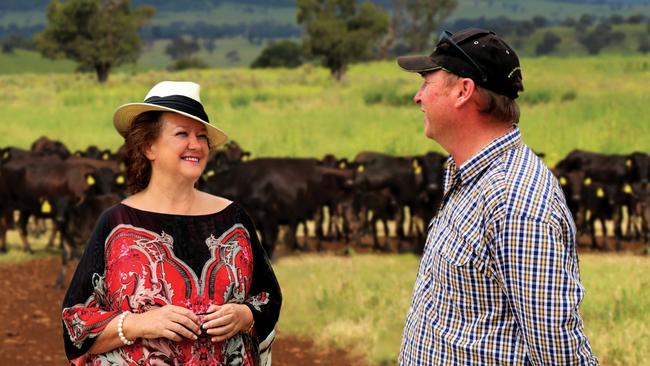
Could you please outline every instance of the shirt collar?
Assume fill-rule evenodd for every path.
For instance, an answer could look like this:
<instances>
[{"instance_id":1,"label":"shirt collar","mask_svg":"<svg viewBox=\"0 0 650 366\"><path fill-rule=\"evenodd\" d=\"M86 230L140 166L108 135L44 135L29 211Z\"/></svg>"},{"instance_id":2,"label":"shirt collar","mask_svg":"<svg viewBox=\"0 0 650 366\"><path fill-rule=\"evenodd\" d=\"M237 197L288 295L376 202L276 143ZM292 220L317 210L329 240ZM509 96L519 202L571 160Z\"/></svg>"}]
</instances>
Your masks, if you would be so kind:
<instances>
[{"instance_id":1,"label":"shirt collar","mask_svg":"<svg viewBox=\"0 0 650 366\"><path fill-rule=\"evenodd\" d=\"M461 166L457 167L451 155L447 162L447 168L445 176L445 187L449 187L454 181L459 180L461 185L465 185L487 168L499 156L503 153L521 142L520 130L515 126L513 130L499 137L486 146L473 156Z\"/></svg>"}]
</instances>

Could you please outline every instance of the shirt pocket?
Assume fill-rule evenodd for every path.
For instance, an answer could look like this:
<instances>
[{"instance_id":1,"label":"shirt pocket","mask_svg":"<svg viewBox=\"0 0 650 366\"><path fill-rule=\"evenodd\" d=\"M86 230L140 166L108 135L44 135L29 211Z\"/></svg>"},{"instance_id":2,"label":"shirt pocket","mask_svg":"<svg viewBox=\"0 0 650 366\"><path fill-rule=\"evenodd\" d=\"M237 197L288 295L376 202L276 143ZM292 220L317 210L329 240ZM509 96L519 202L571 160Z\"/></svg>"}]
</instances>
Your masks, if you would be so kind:
<instances>
[{"instance_id":1,"label":"shirt pocket","mask_svg":"<svg viewBox=\"0 0 650 366\"><path fill-rule=\"evenodd\" d=\"M445 262L454 267L462 267L467 265L473 255L473 249L471 244L453 228L447 225L443 225L439 230L439 239L438 252Z\"/></svg>"}]
</instances>

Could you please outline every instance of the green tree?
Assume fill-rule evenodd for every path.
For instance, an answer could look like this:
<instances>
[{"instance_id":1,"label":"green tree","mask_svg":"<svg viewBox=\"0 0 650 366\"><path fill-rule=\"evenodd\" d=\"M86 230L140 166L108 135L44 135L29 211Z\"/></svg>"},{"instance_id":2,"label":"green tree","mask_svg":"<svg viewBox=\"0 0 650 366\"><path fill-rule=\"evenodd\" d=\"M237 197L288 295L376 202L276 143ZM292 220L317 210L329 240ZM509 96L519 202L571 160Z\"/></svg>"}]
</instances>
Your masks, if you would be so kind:
<instances>
[{"instance_id":1,"label":"green tree","mask_svg":"<svg viewBox=\"0 0 650 366\"><path fill-rule=\"evenodd\" d=\"M303 50L300 44L287 40L286 40L275 43L273 42L269 44L253 62L250 68L267 68L282 67L293 68L299 66L303 63Z\"/></svg>"},{"instance_id":2,"label":"green tree","mask_svg":"<svg viewBox=\"0 0 650 366\"><path fill-rule=\"evenodd\" d=\"M428 50L434 46L431 43L431 35L440 25L453 11L457 5L457 0L403 0L395 3L396 5L403 6L403 9L395 9L395 14L402 14L404 25L400 32L401 38L405 40L411 52L419 52Z\"/></svg>"},{"instance_id":3,"label":"green tree","mask_svg":"<svg viewBox=\"0 0 650 366\"><path fill-rule=\"evenodd\" d=\"M305 27L304 47L310 55L322 58L324 66L328 68L335 79L340 80L344 74L347 66L352 62L369 58L373 48L388 30L388 13L370 2L365 2L359 7L354 0L297 0L298 9L297 16L297 22Z\"/></svg>"},{"instance_id":4,"label":"green tree","mask_svg":"<svg viewBox=\"0 0 650 366\"><path fill-rule=\"evenodd\" d=\"M49 58L67 58L78 62L78 70L95 70L99 82L105 82L112 68L128 62L135 62L140 53L141 48L138 30L148 23L155 11L151 6L142 6L134 10L131 9L130 0L67 0L63 2L59 0L53 0L48 7L46 28L35 36L35 43L43 55Z\"/></svg>"}]
</instances>

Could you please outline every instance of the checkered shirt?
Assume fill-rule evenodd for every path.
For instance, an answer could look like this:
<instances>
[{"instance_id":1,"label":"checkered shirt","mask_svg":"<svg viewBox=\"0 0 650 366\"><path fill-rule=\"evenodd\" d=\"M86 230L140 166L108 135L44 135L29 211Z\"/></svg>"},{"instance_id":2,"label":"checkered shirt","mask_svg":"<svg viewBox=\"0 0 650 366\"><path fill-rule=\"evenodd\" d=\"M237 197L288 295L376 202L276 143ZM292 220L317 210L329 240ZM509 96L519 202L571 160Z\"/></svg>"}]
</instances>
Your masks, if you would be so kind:
<instances>
[{"instance_id":1,"label":"checkered shirt","mask_svg":"<svg viewBox=\"0 0 650 366\"><path fill-rule=\"evenodd\" d=\"M399 359L399 365L595 365L599 362L592 353L578 308L585 291L580 282L575 242L575 227L558 182L537 156L521 141L519 130L515 127L512 131L495 140L458 169L450 156L445 173L444 197L439 212L431 221L424 253L419 267L410 308L406 320Z\"/></svg>"}]
</instances>

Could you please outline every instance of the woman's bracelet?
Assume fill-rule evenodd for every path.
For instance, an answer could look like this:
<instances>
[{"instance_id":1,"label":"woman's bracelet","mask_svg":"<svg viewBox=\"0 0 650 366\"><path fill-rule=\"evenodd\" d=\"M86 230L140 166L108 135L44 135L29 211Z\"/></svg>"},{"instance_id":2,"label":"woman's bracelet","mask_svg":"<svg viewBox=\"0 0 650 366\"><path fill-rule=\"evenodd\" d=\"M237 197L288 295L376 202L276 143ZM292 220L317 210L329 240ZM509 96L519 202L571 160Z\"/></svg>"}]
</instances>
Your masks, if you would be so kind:
<instances>
[{"instance_id":1,"label":"woman's bracelet","mask_svg":"<svg viewBox=\"0 0 650 366\"><path fill-rule=\"evenodd\" d=\"M132 314L128 311L124 311L120 316L118 320L118 335L120 339L123 343L125 345L131 345L136 341L134 340L129 340L124 336L123 329L123 323L125 318L127 314Z\"/></svg>"}]
</instances>

